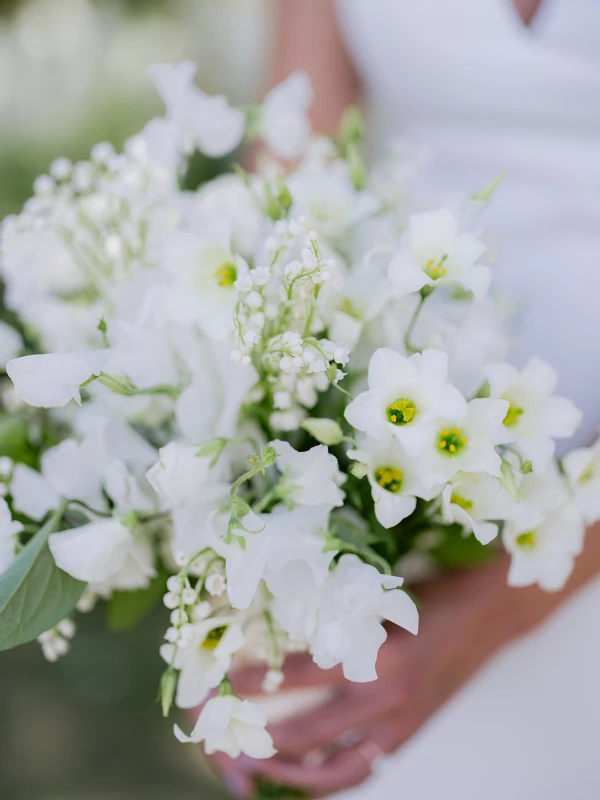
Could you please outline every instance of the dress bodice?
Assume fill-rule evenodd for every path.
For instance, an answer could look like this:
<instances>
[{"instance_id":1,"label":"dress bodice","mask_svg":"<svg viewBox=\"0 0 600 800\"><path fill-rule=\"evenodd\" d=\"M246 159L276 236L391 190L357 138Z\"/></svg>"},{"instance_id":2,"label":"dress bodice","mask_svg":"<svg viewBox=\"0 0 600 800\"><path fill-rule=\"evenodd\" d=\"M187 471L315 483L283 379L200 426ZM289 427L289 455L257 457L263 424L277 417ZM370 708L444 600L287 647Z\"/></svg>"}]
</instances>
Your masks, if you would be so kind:
<instances>
[{"instance_id":1,"label":"dress bodice","mask_svg":"<svg viewBox=\"0 0 600 800\"><path fill-rule=\"evenodd\" d=\"M423 190L440 193L460 189L475 190L503 171L506 176L482 222L501 236L502 256L495 268L495 285L521 302L513 360L519 366L533 353L551 362L560 373L559 388L582 408L586 419L577 441L591 441L600 423L600 3L596 0L543 0L531 26L524 26L511 0L337 0L342 29L368 93L376 133L372 144L377 148L391 137L401 137L430 150L434 158L423 174Z\"/></svg>"}]
</instances>

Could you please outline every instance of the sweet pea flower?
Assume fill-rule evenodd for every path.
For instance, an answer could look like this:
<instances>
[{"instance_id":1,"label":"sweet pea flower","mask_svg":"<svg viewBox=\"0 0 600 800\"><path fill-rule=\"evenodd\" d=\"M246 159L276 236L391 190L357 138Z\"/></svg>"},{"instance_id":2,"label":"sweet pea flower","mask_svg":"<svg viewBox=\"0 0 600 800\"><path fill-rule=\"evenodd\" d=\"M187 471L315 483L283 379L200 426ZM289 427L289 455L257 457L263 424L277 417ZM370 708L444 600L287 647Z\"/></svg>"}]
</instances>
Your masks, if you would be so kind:
<instances>
[{"instance_id":1,"label":"sweet pea flower","mask_svg":"<svg viewBox=\"0 0 600 800\"><path fill-rule=\"evenodd\" d=\"M99 593L105 593L113 589L131 589L144 588L156 573L153 566L154 556L151 546L147 539L141 535L135 535L117 518L98 520L76 528L49 535L49 548L58 567L77 579L89 583L92 588Z\"/></svg>"},{"instance_id":2,"label":"sweet pea flower","mask_svg":"<svg viewBox=\"0 0 600 800\"><path fill-rule=\"evenodd\" d=\"M275 753L271 737L266 730L267 719L265 713L249 701L228 693L228 695L211 698L202 710L190 736L185 735L178 725L173 726L176 739L185 743L195 743L204 742L205 752L210 755L218 751L224 752L231 758L236 758L242 754L254 759L271 758Z\"/></svg>"},{"instance_id":3,"label":"sweet pea flower","mask_svg":"<svg viewBox=\"0 0 600 800\"><path fill-rule=\"evenodd\" d=\"M336 457L330 453L325 445L318 445L305 452L299 452L293 449L289 443L279 440L275 440L269 443L276 451L278 455L276 462L277 469L282 473L285 498L295 504L308 506L327 505L333 507L343 505L344 494L339 487L346 477L340 472Z\"/></svg>"},{"instance_id":4,"label":"sweet pea flower","mask_svg":"<svg viewBox=\"0 0 600 800\"><path fill-rule=\"evenodd\" d=\"M460 392L447 381L448 369L448 356L440 350L429 349L408 358L389 348L380 348L373 355L369 363L368 378L368 390L358 395L346 408L345 417L352 426L374 437L394 436L411 457L419 455L433 440L438 420L451 417L462 418L467 414L467 404Z\"/></svg>"},{"instance_id":5,"label":"sweet pea flower","mask_svg":"<svg viewBox=\"0 0 600 800\"><path fill-rule=\"evenodd\" d=\"M342 663L344 675L349 681L364 682L375 680L377 676L375 665L379 648L387 638L387 634L381 622L386 619L416 635L418 628L418 614L414 601L403 591L398 589L404 583L402 578L382 575L372 566L365 564L355 555L346 554L342 556L322 588L322 599L318 613L316 629L310 643L313 659L320 668L328 669Z\"/></svg>"},{"instance_id":6,"label":"sweet pea flower","mask_svg":"<svg viewBox=\"0 0 600 800\"><path fill-rule=\"evenodd\" d=\"M206 155L215 158L225 155L235 149L240 143L244 133L246 122L244 113L231 107L224 96L210 96L200 91L193 82L198 67L192 62L184 61L178 64L163 64L155 65L150 68L150 76L166 106L167 118L163 123L165 137L169 135L175 139L181 152L188 153L196 148Z\"/></svg>"},{"instance_id":7,"label":"sweet pea flower","mask_svg":"<svg viewBox=\"0 0 600 800\"><path fill-rule=\"evenodd\" d=\"M263 103L260 124L261 135L266 145L276 156L286 159L292 159L301 155L308 145L310 136L310 121L307 113L313 98L313 92L309 77L306 72L295 72L284 81L273 88L267 95Z\"/></svg>"},{"instance_id":8,"label":"sweet pea flower","mask_svg":"<svg viewBox=\"0 0 600 800\"><path fill-rule=\"evenodd\" d=\"M91 378L100 375L110 354L110 350L101 350L78 353L54 353L26 356L9 361L6 366L7 373L13 382L16 395L31 406L47 408L63 406L72 399L81 404L80 387Z\"/></svg>"}]
</instances>

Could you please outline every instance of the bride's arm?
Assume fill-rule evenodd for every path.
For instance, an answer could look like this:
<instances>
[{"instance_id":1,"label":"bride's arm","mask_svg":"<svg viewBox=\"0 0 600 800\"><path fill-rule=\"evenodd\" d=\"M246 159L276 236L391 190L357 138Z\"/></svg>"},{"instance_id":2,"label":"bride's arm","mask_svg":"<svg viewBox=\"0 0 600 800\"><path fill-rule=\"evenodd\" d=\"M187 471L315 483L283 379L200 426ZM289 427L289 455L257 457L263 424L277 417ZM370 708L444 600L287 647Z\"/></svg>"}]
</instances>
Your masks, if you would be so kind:
<instances>
[{"instance_id":1,"label":"bride's arm","mask_svg":"<svg viewBox=\"0 0 600 800\"><path fill-rule=\"evenodd\" d=\"M315 91L315 97L311 113L313 123L316 130L325 133L333 133L336 129L343 110L357 101L358 93L358 81L338 28L334 0L280 0L275 4L277 16L274 45L274 56L269 83L274 84L286 78L291 72L301 69L307 71L311 78Z\"/></svg>"}]
</instances>

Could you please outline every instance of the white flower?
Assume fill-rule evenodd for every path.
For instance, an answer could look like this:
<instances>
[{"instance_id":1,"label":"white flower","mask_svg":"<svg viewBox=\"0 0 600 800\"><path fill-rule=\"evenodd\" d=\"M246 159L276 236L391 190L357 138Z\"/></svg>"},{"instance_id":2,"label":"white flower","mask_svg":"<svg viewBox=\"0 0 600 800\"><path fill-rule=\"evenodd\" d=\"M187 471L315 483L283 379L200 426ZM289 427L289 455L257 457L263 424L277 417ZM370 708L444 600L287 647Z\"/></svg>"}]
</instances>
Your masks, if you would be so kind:
<instances>
[{"instance_id":1,"label":"white flower","mask_svg":"<svg viewBox=\"0 0 600 800\"><path fill-rule=\"evenodd\" d=\"M456 283L471 291L476 299L483 297L489 286L491 275L490 268L476 263L486 251L486 247L474 235L460 232L457 219L449 209L441 209L437 211L410 216L407 243L396 253L389 266L389 279L400 294L415 292L426 286L449 283Z\"/></svg>"},{"instance_id":2,"label":"white flower","mask_svg":"<svg viewBox=\"0 0 600 800\"><path fill-rule=\"evenodd\" d=\"M317 584L323 584L336 551L324 552L324 533L327 529L330 507L308 506L288 510L278 507L270 514L257 515L253 513L246 515L242 521L247 531L237 530L236 535L243 537L245 544L243 548L238 544L226 544L223 540L227 518L211 515L207 521L204 540L200 545L210 546L226 560L227 591L231 605L238 609L249 608L262 578L269 585L272 576L294 561L306 562Z\"/></svg>"},{"instance_id":3,"label":"white flower","mask_svg":"<svg viewBox=\"0 0 600 800\"><path fill-rule=\"evenodd\" d=\"M390 348L380 348L374 353L369 364L368 380L369 390L359 395L346 408L345 415L350 425L375 437L394 435L410 455L418 455L432 442L435 433L436 420L450 417L463 418L467 409L466 402L458 390L447 382L448 358L442 351L430 349L406 358Z\"/></svg>"},{"instance_id":4,"label":"white flower","mask_svg":"<svg viewBox=\"0 0 600 800\"><path fill-rule=\"evenodd\" d=\"M276 462L277 469L284 475L282 480L286 498L295 504L312 506L325 505L332 507L343 505L344 495L339 486L346 478L340 471L336 457L330 453L325 445L318 445L305 452L299 452L293 449L289 443L279 440L275 440L269 443L276 451L278 455Z\"/></svg>"},{"instance_id":5,"label":"white flower","mask_svg":"<svg viewBox=\"0 0 600 800\"><path fill-rule=\"evenodd\" d=\"M441 487L427 487L421 480L418 461L414 458L410 457L396 440L385 437L381 439L368 439L361 443L361 449L347 453L351 458L365 464L375 506L375 514L380 525L390 529L414 512L416 505L416 498L432 499L440 491Z\"/></svg>"},{"instance_id":6,"label":"white flower","mask_svg":"<svg viewBox=\"0 0 600 800\"><path fill-rule=\"evenodd\" d=\"M99 587L104 591L114 588L132 589L144 587L155 573L153 566L154 557L150 545L144 537L134 534L116 518L95 521L80 527L53 534L49 538L49 546L57 566L73 577Z\"/></svg>"},{"instance_id":7,"label":"white flower","mask_svg":"<svg viewBox=\"0 0 600 800\"><path fill-rule=\"evenodd\" d=\"M42 474L22 463L17 463L14 469L11 485L11 490L14 508L35 521L41 521L48 512L59 505L60 497L52 488Z\"/></svg>"},{"instance_id":8,"label":"white flower","mask_svg":"<svg viewBox=\"0 0 600 800\"><path fill-rule=\"evenodd\" d=\"M81 385L94 376L100 375L109 355L109 350L75 353L55 353L27 356L9 361L6 366L6 371L13 382L16 395L30 405L47 408L63 406L72 399L81 404L80 389Z\"/></svg>"},{"instance_id":9,"label":"white flower","mask_svg":"<svg viewBox=\"0 0 600 800\"><path fill-rule=\"evenodd\" d=\"M180 672L177 687L176 702L180 708L193 708L204 701L210 690L218 686L230 668L233 654L244 645L244 636L240 627L232 623L231 617L218 616L193 624L189 640L184 647L176 647L172 644L164 644L160 650L162 658Z\"/></svg>"},{"instance_id":10,"label":"white flower","mask_svg":"<svg viewBox=\"0 0 600 800\"><path fill-rule=\"evenodd\" d=\"M566 503L554 510L540 521L523 519L505 524L502 537L505 546L512 557L508 578L509 586L525 586L537 583L546 591L558 591L564 586L573 568L574 558L582 551L585 530L582 518L574 504Z\"/></svg>"},{"instance_id":11,"label":"white flower","mask_svg":"<svg viewBox=\"0 0 600 800\"><path fill-rule=\"evenodd\" d=\"M159 450L160 459L145 473L148 481L157 494L162 498L172 507L188 499L197 491L199 486L207 481L209 472L210 462L208 458L198 457L197 452L198 448L175 442L171 442Z\"/></svg>"},{"instance_id":12,"label":"white flower","mask_svg":"<svg viewBox=\"0 0 600 800\"><path fill-rule=\"evenodd\" d=\"M377 676L375 665L379 648L387 638L387 634L381 623L384 618L416 634L418 629L418 612L412 599L403 591L397 590L403 583L402 578L382 575L373 567L362 562L356 555L342 555L336 567L323 586L316 630L311 640L311 653L316 664L326 670L342 663L345 678L359 682L375 680Z\"/></svg>"},{"instance_id":13,"label":"white flower","mask_svg":"<svg viewBox=\"0 0 600 800\"><path fill-rule=\"evenodd\" d=\"M166 242L163 255L163 267L173 281L167 290L166 303L167 310L175 322L186 324L196 322L210 338L224 338L233 328L233 312L238 293L234 285L247 266L239 257L234 257L222 241L187 231L179 231L171 236Z\"/></svg>"},{"instance_id":14,"label":"white flower","mask_svg":"<svg viewBox=\"0 0 600 800\"><path fill-rule=\"evenodd\" d=\"M514 518L517 512L517 505L497 478L484 474L461 475L443 490L443 516L448 523L457 523L464 527L466 533L473 533L479 542L486 545L498 535L498 521Z\"/></svg>"},{"instance_id":15,"label":"white flower","mask_svg":"<svg viewBox=\"0 0 600 800\"><path fill-rule=\"evenodd\" d=\"M569 497L566 481L552 461L544 471L535 471L525 476L519 487L520 502L517 507L518 513L514 519L505 523L502 535L503 543L512 557L508 580L510 586L525 586L536 582L547 591L559 590L565 583L572 570L575 556L579 554L583 546L585 528L581 515Z\"/></svg>"},{"instance_id":16,"label":"white flower","mask_svg":"<svg viewBox=\"0 0 600 800\"><path fill-rule=\"evenodd\" d=\"M565 473L569 482L574 502L582 515L586 524L591 525L600 519L600 439L591 448L577 448L568 453L563 459L563 465Z\"/></svg>"},{"instance_id":17,"label":"white flower","mask_svg":"<svg viewBox=\"0 0 600 800\"><path fill-rule=\"evenodd\" d=\"M544 469L553 455L556 448L552 438L567 438L572 436L581 421L581 413L570 400L553 395L557 381L557 374L551 366L537 358L532 358L521 372L508 364L492 364L483 369L490 385L490 397L507 399L509 406L504 422L509 441L515 441L525 459L533 460L534 469Z\"/></svg>"},{"instance_id":18,"label":"white flower","mask_svg":"<svg viewBox=\"0 0 600 800\"><path fill-rule=\"evenodd\" d=\"M296 72L274 88L267 95L262 106L261 134L267 147L277 156L287 159L297 158L306 149L310 134L310 122L307 113L313 98L313 92L308 75L304 72Z\"/></svg>"},{"instance_id":19,"label":"white flower","mask_svg":"<svg viewBox=\"0 0 600 800\"><path fill-rule=\"evenodd\" d=\"M95 509L102 510L106 507L106 501L102 493L102 483L106 462L106 458L100 447L98 437L92 435L86 437L80 442L74 439L66 439L43 454L41 461L41 472L48 484L58 496L81 501Z\"/></svg>"},{"instance_id":20,"label":"white flower","mask_svg":"<svg viewBox=\"0 0 600 800\"><path fill-rule=\"evenodd\" d=\"M428 486L437 483L445 483L460 471L471 473L483 472L498 477L500 473L501 459L494 447L507 441L503 421L508 409L508 402L504 400L495 400L481 398L473 400L468 404L466 416L457 418L448 417L437 422L434 439L422 456L421 467L423 479Z\"/></svg>"},{"instance_id":21,"label":"white flower","mask_svg":"<svg viewBox=\"0 0 600 800\"><path fill-rule=\"evenodd\" d=\"M22 531L23 525L19 522L13 521L9 507L4 498L0 498L0 575L9 568L16 556L16 535Z\"/></svg>"},{"instance_id":22,"label":"white flower","mask_svg":"<svg viewBox=\"0 0 600 800\"><path fill-rule=\"evenodd\" d=\"M269 758L275 754L271 737L265 729L267 721L266 714L251 702L232 695L212 697L206 704L201 712L190 736L186 736L176 724L173 731L180 742L204 743L205 752L210 755L218 751L224 752L231 758L237 758L242 752L250 758L259 759Z\"/></svg>"},{"instance_id":23,"label":"white flower","mask_svg":"<svg viewBox=\"0 0 600 800\"><path fill-rule=\"evenodd\" d=\"M246 122L244 113L232 108L224 96L210 96L203 93L194 85L193 80L198 67L190 61L184 61L178 64L169 64L155 65L150 68L150 75L167 109L167 120L171 125L179 147L184 153L189 153L196 147L205 154L211 157L220 157L230 152L237 147L243 136Z\"/></svg>"},{"instance_id":24,"label":"white flower","mask_svg":"<svg viewBox=\"0 0 600 800\"><path fill-rule=\"evenodd\" d=\"M504 325L505 309L495 298L489 295L477 302L452 297L448 294L453 290L449 287L445 290L436 290L425 302L420 312L412 337L412 344L420 350L430 347L438 348L449 354L449 374L452 381L465 396L474 396L486 380L483 370L488 363L505 360L509 349L509 339ZM408 295L410 299L418 295Z\"/></svg>"},{"instance_id":25,"label":"white flower","mask_svg":"<svg viewBox=\"0 0 600 800\"><path fill-rule=\"evenodd\" d=\"M0 322L0 368L4 368L8 362L17 356L22 347L22 342L21 337L14 328L1 321Z\"/></svg>"}]
</instances>

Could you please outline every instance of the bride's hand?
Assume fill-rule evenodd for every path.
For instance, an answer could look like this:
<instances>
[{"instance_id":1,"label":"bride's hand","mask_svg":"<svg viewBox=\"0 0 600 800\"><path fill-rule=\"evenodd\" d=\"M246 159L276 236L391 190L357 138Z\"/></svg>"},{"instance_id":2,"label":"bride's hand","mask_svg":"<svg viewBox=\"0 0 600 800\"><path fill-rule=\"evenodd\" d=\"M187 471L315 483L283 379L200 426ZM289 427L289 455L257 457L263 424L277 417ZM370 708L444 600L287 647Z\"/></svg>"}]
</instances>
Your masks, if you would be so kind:
<instances>
[{"instance_id":1,"label":"bride's hand","mask_svg":"<svg viewBox=\"0 0 600 800\"><path fill-rule=\"evenodd\" d=\"M235 761L222 754L215 756L215 763L223 773L228 787L240 796L250 796L254 776L259 774L274 782L304 788L316 796L322 796L359 783L369 776L373 759L384 753L391 753L410 737L444 701L474 673L500 646L539 622L560 602L560 594L548 595L535 588L516 590L506 586L506 560L502 558L493 564L463 572L450 574L418 589L420 620L420 632L416 637L399 629L391 629L388 639L381 649L377 663L378 681L359 685L345 681L339 668L325 671L317 668L307 656L293 656L286 662L283 689L313 686L332 687L332 696L323 706L270 727L278 755L266 761L256 761L243 757ZM249 668L236 674L234 688L243 696L259 694L264 670Z\"/></svg>"}]
</instances>

